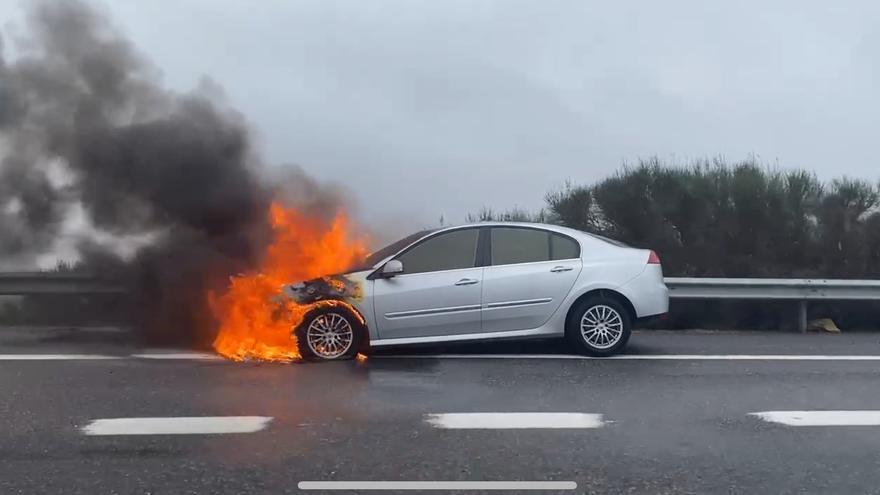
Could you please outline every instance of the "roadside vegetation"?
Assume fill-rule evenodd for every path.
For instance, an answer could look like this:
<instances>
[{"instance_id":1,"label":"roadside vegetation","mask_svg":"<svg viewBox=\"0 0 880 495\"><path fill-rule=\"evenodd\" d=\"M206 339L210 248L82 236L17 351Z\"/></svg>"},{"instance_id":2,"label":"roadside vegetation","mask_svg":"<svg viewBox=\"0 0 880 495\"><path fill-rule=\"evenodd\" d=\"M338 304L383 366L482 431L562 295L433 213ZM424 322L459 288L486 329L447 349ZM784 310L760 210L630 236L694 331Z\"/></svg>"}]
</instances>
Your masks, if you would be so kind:
<instances>
[{"instance_id":1,"label":"roadside vegetation","mask_svg":"<svg viewBox=\"0 0 880 495\"><path fill-rule=\"evenodd\" d=\"M546 207L536 213L516 208L497 212L487 208L469 216L468 220L526 221L549 222L613 238L634 246L651 248L660 253L666 275L706 277L880 278L880 191L875 184L861 179L842 178L822 183L813 173L803 170L781 171L770 169L750 160L729 165L720 160L700 162L686 167L667 165L654 158L623 168L612 176L593 184L586 185L569 182L562 188L545 194Z\"/></svg>"},{"instance_id":2,"label":"roadside vegetation","mask_svg":"<svg viewBox=\"0 0 880 495\"><path fill-rule=\"evenodd\" d=\"M824 183L808 170L774 170L751 160L728 164L721 160L706 160L687 166L670 165L654 158L623 168L610 177L593 184L566 183L563 187L545 194L545 207L535 213L517 209L494 211L488 208L469 216L468 221L530 221L554 223L613 238L633 246L653 249L659 253L666 276L691 277L735 277L880 279L880 191L877 184L865 180L843 177ZM792 303L732 301L675 301L668 320L657 325L666 328L746 328L773 329L790 327L795 320ZM861 302L811 303L810 318L831 318L842 330L875 329L880 325L880 305Z\"/></svg>"}]
</instances>

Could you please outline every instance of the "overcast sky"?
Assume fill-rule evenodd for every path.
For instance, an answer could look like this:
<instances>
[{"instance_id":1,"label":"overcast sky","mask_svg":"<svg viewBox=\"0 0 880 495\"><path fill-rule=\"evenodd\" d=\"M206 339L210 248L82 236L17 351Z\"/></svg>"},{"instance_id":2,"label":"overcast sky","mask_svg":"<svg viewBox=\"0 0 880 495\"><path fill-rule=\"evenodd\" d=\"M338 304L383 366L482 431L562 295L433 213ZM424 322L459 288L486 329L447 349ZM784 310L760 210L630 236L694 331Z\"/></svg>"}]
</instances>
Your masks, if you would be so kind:
<instances>
[{"instance_id":1,"label":"overcast sky","mask_svg":"<svg viewBox=\"0 0 880 495\"><path fill-rule=\"evenodd\" d=\"M766 163L813 169L823 178L845 174L877 180L880 176L877 141L880 121L880 1L632 1L324 0L161 0L157 1L105 0L104 4L119 26L162 71L165 84L182 91L194 87L205 74L224 87L232 103L247 115L270 162L297 163L317 178L342 182L354 191L362 219L384 223L394 220L407 227L435 224L442 213L453 224L484 205L500 209L516 205L531 209L542 206L544 193L568 180L588 182L607 176L624 162L654 155L679 160L721 155L732 161L754 155ZM21 0L0 0L0 23L19 17Z\"/></svg>"}]
</instances>

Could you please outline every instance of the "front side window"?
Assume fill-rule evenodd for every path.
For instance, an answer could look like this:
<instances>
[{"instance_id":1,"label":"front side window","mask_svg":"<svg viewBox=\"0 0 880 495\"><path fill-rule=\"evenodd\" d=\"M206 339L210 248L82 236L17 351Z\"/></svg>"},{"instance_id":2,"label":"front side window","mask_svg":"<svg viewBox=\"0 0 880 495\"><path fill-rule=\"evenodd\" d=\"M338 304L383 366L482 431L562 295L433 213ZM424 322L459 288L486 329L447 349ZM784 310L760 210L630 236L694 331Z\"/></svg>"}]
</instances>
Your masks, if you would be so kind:
<instances>
[{"instance_id":1,"label":"front side window","mask_svg":"<svg viewBox=\"0 0 880 495\"><path fill-rule=\"evenodd\" d=\"M407 236L384 247L370 254L360 263L350 268L349 271L358 271L371 269L380 261L396 253L416 241L435 231L433 230L423 230Z\"/></svg>"},{"instance_id":2,"label":"front side window","mask_svg":"<svg viewBox=\"0 0 880 495\"><path fill-rule=\"evenodd\" d=\"M580 251L578 243L569 237L543 230L520 228L507 228L501 227L492 229L491 238L491 255L492 265L501 265L571 259L579 257Z\"/></svg>"},{"instance_id":3,"label":"front side window","mask_svg":"<svg viewBox=\"0 0 880 495\"><path fill-rule=\"evenodd\" d=\"M475 267L477 244L479 230L474 228L457 230L435 236L415 246L411 249L396 258L402 262L405 274L419 273Z\"/></svg>"}]
</instances>

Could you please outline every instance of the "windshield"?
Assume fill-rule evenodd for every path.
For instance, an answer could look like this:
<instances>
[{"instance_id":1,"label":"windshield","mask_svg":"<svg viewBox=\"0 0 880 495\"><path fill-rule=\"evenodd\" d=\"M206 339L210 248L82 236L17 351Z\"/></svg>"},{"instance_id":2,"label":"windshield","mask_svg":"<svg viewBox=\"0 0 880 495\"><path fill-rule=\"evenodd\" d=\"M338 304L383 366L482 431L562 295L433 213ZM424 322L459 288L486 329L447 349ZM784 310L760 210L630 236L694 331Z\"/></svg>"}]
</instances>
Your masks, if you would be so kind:
<instances>
[{"instance_id":1,"label":"windshield","mask_svg":"<svg viewBox=\"0 0 880 495\"><path fill-rule=\"evenodd\" d=\"M398 252L410 244L438 229L427 229L409 235L383 247L368 255L363 262L353 267L350 271L359 271L371 269L380 261Z\"/></svg>"}]
</instances>

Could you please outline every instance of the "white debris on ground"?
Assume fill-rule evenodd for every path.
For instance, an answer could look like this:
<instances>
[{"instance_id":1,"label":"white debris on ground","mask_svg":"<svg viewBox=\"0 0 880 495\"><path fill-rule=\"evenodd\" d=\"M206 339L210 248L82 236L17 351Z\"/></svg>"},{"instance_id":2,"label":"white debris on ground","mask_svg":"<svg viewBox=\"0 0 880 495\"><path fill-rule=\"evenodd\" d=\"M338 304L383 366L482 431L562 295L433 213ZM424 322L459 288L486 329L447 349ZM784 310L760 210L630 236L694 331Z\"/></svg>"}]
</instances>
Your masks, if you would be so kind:
<instances>
[{"instance_id":1,"label":"white debris on ground","mask_svg":"<svg viewBox=\"0 0 880 495\"><path fill-rule=\"evenodd\" d=\"M823 318L809 321L807 327L808 331L818 331L834 333L840 333L840 330L832 319L828 318Z\"/></svg>"}]
</instances>

